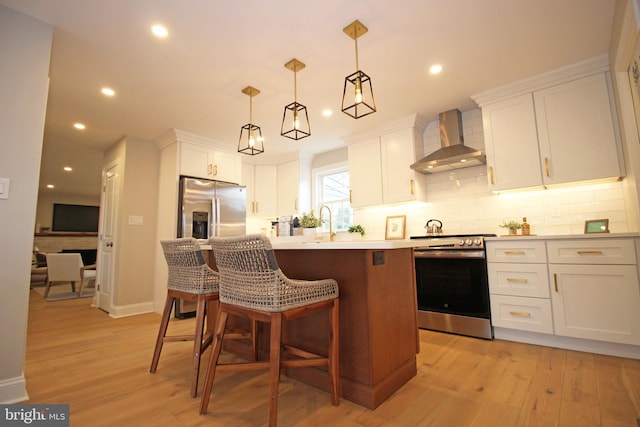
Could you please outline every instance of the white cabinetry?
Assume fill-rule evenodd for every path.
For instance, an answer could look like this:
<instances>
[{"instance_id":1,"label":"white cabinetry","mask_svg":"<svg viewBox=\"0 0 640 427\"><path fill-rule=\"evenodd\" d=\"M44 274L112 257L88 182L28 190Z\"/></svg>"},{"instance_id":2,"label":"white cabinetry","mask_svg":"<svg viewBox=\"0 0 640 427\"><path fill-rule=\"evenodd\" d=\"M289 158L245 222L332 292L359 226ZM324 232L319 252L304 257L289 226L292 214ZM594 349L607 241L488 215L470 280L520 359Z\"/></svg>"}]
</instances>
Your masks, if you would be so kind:
<instances>
[{"instance_id":1,"label":"white cabinetry","mask_svg":"<svg viewBox=\"0 0 640 427\"><path fill-rule=\"evenodd\" d=\"M553 323L547 269L547 259L544 241L515 241L511 242L491 241L487 243L488 272L490 292L492 325L499 327L544 333L553 333Z\"/></svg>"},{"instance_id":2,"label":"white cabinetry","mask_svg":"<svg viewBox=\"0 0 640 427\"><path fill-rule=\"evenodd\" d=\"M181 142L180 153L180 174L194 177L210 179L234 183L240 183L242 176L242 168L240 156L236 154L212 149L202 145L191 143Z\"/></svg>"},{"instance_id":3,"label":"white cabinetry","mask_svg":"<svg viewBox=\"0 0 640 427\"><path fill-rule=\"evenodd\" d=\"M392 131L382 132L380 136L372 137L349 145L348 150L352 207L359 207L377 205L385 203L395 203L426 200L426 180L424 176L411 169L410 165L423 156L423 149L422 126L406 125Z\"/></svg>"},{"instance_id":4,"label":"white cabinetry","mask_svg":"<svg viewBox=\"0 0 640 427\"><path fill-rule=\"evenodd\" d=\"M619 177L623 175L620 148L614 119L615 109L610 92L608 73L600 70L573 77L564 74L556 80L548 78L542 82L536 80L531 89L526 90L526 82L515 86L512 97L503 90L497 90L495 96L490 93L479 95L475 98L482 108L489 184L493 190L501 190L561 184Z\"/></svg>"},{"instance_id":5,"label":"white cabinetry","mask_svg":"<svg viewBox=\"0 0 640 427\"><path fill-rule=\"evenodd\" d=\"M549 273L552 284L551 298L553 303L553 314L556 335L628 344L640 345L640 291L634 243L632 239L590 239L588 240L567 240L547 242L549 257Z\"/></svg>"},{"instance_id":6,"label":"white cabinetry","mask_svg":"<svg viewBox=\"0 0 640 427\"><path fill-rule=\"evenodd\" d=\"M299 161L290 162L278 165L277 170L277 209L278 215L296 215L299 211L300 207L299 202L300 177L299 170Z\"/></svg>"},{"instance_id":7,"label":"white cabinetry","mask_svg":"<svg viewBox=\"0 0 640 427\"><path fill-rule=\"evenodd\" d=\"M247 215L255 217L275 217L277 213L277 171L276 166L249 165L245 164L242 168L242 184L247 187Z\"/></svg>"}]
</instances>

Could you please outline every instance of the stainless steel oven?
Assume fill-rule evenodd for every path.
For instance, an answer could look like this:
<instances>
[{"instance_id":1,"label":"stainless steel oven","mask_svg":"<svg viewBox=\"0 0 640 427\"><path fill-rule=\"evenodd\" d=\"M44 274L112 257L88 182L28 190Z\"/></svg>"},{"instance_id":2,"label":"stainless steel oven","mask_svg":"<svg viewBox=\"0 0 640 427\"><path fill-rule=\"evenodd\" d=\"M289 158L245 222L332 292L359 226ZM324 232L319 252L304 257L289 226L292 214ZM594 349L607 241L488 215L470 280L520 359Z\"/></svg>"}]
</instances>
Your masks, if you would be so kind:
<instances>
[{"instance_id":1,"label":"stainless steel oven","mask_svg":"<svg viewBox=\"0 0 640 427\"><path fill-rule=\"evenodd\" d=\"M494 338L490 318L490 309L486 254L483 235L442 236L415 236L410 239L417 239L415 250L415 262L418 310L418 326L422 328L488 339Z\"/></svg>"}]
</instances>

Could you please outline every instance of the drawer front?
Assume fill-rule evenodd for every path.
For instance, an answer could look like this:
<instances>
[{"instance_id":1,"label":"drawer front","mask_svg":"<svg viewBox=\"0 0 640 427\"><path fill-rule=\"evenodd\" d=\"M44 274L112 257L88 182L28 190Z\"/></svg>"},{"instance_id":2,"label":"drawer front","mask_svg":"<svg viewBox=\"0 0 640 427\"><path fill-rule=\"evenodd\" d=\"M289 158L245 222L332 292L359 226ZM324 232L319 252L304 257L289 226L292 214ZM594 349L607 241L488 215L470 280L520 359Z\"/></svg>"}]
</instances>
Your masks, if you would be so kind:
<instances>
[{"instance_id":1,"label":"drawer front","mask_svg":"<svg viewBox=\"0 0 640 427\"><path fill-rule=\"evenodd\" d=\"M531 241L520 240L511 242L501 241L492 241L486 242L487 262L503 262L526 263L546 263L547 259L544 241Z\"/></svg>"},{"instance_id":2,"label":"drawer front","mask_svg":"<svg viewBox=\"0 0 640 427\"><path fill-rule=\"evenodd\" d=\"M576 240L548 241L547 246L549 259L549 263L572 264L636 264L636 256L633 239L595 239L591 240Z\"/></svg>"},{"instance_id":3,"label":"drawer front","mask_svg":"<svg viewBox=\"0 0 640 427\"><path fill-rule=\"evenodd\" d=\"M504 263L490 263L488 265L488 272L490 292L493 294L545 298L549 298L549 278L546 264L526 264Z\"/></svg>"},{"instance_id":4,"label":"drawer front","mask_svg":"<svg viewBox=\"0 0 640 427\"><path fill-rule=\"evenodd\" d=\"M491 316L493 326L542 333L553 334L553 322L550 299L520 297L497 295L491 295Z\"/></svg>"}]
</instances>

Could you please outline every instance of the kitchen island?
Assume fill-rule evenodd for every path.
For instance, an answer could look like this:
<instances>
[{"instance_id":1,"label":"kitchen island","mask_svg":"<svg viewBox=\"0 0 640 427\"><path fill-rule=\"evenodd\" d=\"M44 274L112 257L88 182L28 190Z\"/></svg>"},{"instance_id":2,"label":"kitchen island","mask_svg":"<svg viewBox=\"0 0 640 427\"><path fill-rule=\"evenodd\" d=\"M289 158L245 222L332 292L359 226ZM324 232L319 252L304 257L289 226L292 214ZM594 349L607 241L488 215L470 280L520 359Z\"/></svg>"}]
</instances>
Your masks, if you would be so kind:
<instances>
[{"instance_id":1,"label":"kitchen island","mask_svg":"<svg viewBox=\"0 0 640 427\"><path fill-rule=\"evenodd\" d=\"M273 243L278 265L289 278L311 280L333 278L338 282L340 298L340 383L341 397L373 410L417 374L416 355L419 351L413 243L408 241L353 241L355 242ZM326 353L328 318L326 312L283 324L283 339L287 343L320 353ZM328 389L327 371L319 368L283 370L286 375L322 389ZM258 345L263 355L268 351L269 325L260 325ZM248 349L240 347L237 341L231 340L224 345L226 349L242 356L248 355ZM209 329L215 322L215 316L209 316ZM235 326L249 327L239 322Z\"/></svg>"}]
</instances>

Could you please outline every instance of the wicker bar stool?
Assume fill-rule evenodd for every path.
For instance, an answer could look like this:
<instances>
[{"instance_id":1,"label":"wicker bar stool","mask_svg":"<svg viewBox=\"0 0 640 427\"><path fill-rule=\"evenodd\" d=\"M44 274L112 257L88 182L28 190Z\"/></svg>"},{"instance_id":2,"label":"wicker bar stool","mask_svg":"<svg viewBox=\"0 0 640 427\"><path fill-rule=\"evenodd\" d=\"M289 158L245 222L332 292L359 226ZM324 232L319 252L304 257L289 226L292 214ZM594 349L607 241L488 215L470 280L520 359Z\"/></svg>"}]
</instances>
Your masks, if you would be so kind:
<instances>
[{"instance_id":1,"label":"wicker bar stool","mask_svg":"<svg viewBox=\"0 0 640 427\"><path fill-rule=\"evenodd\" d=\"M257 369L270 369L270 391L269 426L277 425L277 411L280 368L319 366L327 366L331 399L333 406L339 405L339 312L338 285L334 279L309 281L288 279L279 268L269 240L264 236L256 234L232 238L214 238L210 239L220 277L219 289L220 301L212 352L207 371L205 384L201 399L200 414L206 414L216 371L241 371ZM269 361L260 361L218 364L227 320L229 314L248 317L252 320L271 323ZM327 356L316 354L281 343L282 321L303 317L328 310L330 321ZM285 352L294 358L283 358Z\"/></svg>"},{"instance_id":2,"label":"wicker bar stool","mask_svg":"<svg viewBox=\"0 0 640 427\"><path fill-rule=\"evenodd\" d=\"M150 369L150 373L155 373L157 368L162 348L165 342L186 341L194 341L192 360L193 370L191 392L192 397L196 398L201 355L212 343L212 333L204 333L204 326L206 307L206 303L218 300L218 274L206 264L199 245L195 238L183 238L181 239L161 241L164 254L168 267L168 289L163 313ZM166 336L167 330L174 301L178 298L196 303L196 327L194 335L184 335Z\"/></svg>"}]
</instances>

